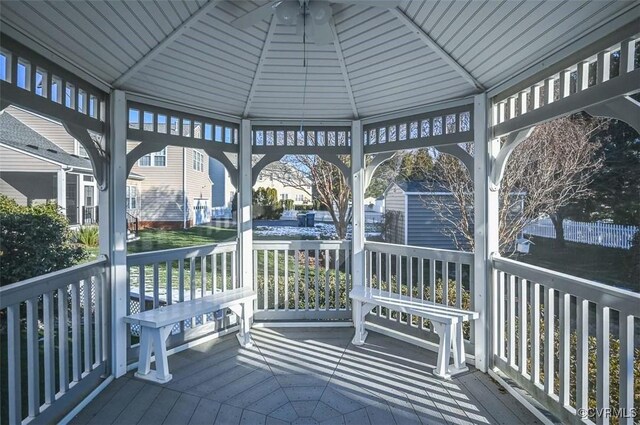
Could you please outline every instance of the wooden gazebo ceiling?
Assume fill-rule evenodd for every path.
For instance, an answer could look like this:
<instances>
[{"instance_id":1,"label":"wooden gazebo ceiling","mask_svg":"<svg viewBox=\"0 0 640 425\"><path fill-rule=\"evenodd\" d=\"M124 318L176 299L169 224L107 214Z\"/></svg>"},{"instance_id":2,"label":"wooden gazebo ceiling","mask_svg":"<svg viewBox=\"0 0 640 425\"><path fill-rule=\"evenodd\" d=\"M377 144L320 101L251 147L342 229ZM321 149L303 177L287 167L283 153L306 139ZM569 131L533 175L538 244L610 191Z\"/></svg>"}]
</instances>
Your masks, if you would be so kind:
<instances>
[{"instance_id":1,"label":"wooden gazebo ceiling","mask_svg":"<svg viewBox=\"0 0 640 425\"><path fill-rule=\"evenodd\" d=\"M602 36L640 16L640 3L631 1L404 1L398 8L390 10L352 5L333 5L337 42L327 45L306 44L307 70L303 66L303 43L293 28L266 20L244 31L230 25L230 21L266 2L186 0L180 1L129 1L3 1L0 9L1 31L41 51L49 50L103 84L104 88L113 87L230 115L266 118L293 118L350 119L397 111L444 100L464 97L498 85L568 45Z\"/></svg>"}]
</instances>

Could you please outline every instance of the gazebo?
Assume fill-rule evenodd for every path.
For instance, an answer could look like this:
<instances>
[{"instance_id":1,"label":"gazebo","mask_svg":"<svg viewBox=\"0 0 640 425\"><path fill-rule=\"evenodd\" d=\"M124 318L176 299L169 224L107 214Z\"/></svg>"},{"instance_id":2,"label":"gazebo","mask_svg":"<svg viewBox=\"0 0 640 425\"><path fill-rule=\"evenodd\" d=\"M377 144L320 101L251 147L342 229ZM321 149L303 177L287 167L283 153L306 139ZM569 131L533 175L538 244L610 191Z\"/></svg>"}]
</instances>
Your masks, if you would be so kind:
<instances>
[{"instance_id":1,"label":"gazebo","mask_svg":"<svg viewBox=\"0 0 640 425\"><path fill-rule=\"evenodd\" d=\"M429 422L609 422L610 417L631 425L638 408L638 357L640 295L501 257L498 253L498 189L509 154L541 123L576 112L622 120L640 132L638 45L640 34L640 4L636 1L398 1L352 0L248 1L184 0L167 2L133 1L3 1L0 7L0 108L16 105L60 122L88 153L100 191L100 257L95 261L0 288L0 310L7 321L7 369L2 378L2 420L12 424L61 421L125 422L140 413L140 421L183 423L201 416L224 423L304 422L405 423L411 418ZM173 250L127 255L125 180L137 159L170 145L204 150L227 168L238 191L237 241ZM427 147L458 157L471 172L474 182L475 252L462 252L369 242L364 235L364 193L375 169L399 150ZM337 165L351 185L353 208L351 241L253 241L250 191L262 167L291 154L316 155ZM138 365L140 328L124 322L124 316L242 287L252 288L258 295L252 320L257 348L227 348L239 325L233 314L205 315L175 324L166 341L175 382L164 385L143 384L127 373ZM375 308L362 326L373 333L361 348L350 344L356 318L348 293L357 287L367 287L479 313L463 334L472 371L448 381L435 377L422 364L436 361L426 349L438 345L433 323L392 308ZM226 381L218 375L189 387L187 376L227 367L237 372ZM268 409L246 395L261 392L286 396ZM295 377L320 392L287 391ZM507 389L507 395L490 388L489 375ZM459 145L474 143L473 157ZM609 357L618 357L619 368L610 368Z\"/></svg>"}]
</instances>

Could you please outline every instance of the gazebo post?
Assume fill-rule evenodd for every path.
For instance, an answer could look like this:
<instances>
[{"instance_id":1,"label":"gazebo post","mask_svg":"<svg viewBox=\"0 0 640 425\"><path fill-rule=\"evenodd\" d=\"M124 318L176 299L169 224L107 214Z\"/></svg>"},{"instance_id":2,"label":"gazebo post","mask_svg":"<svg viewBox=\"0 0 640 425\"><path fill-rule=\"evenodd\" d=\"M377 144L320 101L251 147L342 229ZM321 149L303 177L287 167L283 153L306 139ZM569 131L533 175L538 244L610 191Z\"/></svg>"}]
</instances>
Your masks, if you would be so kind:
<instances>
[{"instance_id":1,"label":"gazebo post","mask_svg":"<svg viewBox=\"0 0 640 425\"><path fill-rule=\"evenodd\" d=\"M238 184L237 207L238 257L238 271L239 281L242 287L246 286L253 285L253 272L252 255L253 247L252 224L252 158L251 135L251 120L243 119L241 123L238 162Z\"/></svg>"},{"instance_id":2,"label":"gazebo post","mask_svg":"<svg viewBox=\"0 0 640 425\"><path fill-rule=\"evenodd\" d=\"M118 378L126 373L127 359L127 328L122 318L127 315L127 249L126 242L127 238L126 209L126 194L127 162L126 158L127 142L126 136L127 128L127 112L125 91L116 90L111 92L109 99L109 113L107 117L107 122L109 126L106 141L108 156L108 180L105 190L101 190L99 194L99 203L101 211L99 224L100 244L100 252L108 256L110 265L107 280L107 296L110 300L111 306L110 313L111 319L107 326L111 327L110 355L112 363L111 372Z\"/></svg>"},{"instance_id":3,"label":"gazebo post","mask_svg":"<svg viewBox=\"0 0 640 425\"><path fill-rule=\"evenodd\" d=\"M480 317L473 322L473 330L475 349L475 367L485 373L489 366L491 355L489 342L491 338L490 325L491 317L489 309L491 305L489 297L491 292L492 270L490 257L493 252L498 252L498 192L490 191L490 174L493 155L498 152L492 148L493 142L489 141L488 101L486 93L475 95L474 102L474 182L474 237L475 243L473 277L473 290L472 309L480 313Z\"/></svg>"},{"instance_id":4,"label":"gazebo post","mask_svg":"<svg viewBox=\"0 0 640 425\"><path fill-rule=\"evenodd\" d=\"M364 226L365 222L364 215L365 167L365 162L362 131L362 124L360 120L352 121L351 138L351 173L352 197L352 286L357 286L364 285L365 267L365 261L364 244L365 240L364 231Z\"/></svg>"}]
</instances>

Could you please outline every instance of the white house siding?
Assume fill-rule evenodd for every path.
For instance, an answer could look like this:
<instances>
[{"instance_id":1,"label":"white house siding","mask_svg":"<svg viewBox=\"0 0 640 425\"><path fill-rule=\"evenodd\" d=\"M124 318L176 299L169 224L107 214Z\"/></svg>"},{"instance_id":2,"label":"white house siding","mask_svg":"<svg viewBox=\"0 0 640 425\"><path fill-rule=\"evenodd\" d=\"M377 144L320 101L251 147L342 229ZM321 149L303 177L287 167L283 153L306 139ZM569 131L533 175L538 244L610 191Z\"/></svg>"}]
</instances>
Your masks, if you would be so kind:
<instances>
[{"instance_id":1,"label":"white house siding","mask_svg":"<svg viewBox=\"0 0 640 425\"><path fill-rule=\"evenodd\" d=\"M75 146L75 139L67 133L65 129L60 123L18 108L11 106L4 110L32 129L58 146L67 153L73 154L77 154Z\"/></svg>"}]
</instances>

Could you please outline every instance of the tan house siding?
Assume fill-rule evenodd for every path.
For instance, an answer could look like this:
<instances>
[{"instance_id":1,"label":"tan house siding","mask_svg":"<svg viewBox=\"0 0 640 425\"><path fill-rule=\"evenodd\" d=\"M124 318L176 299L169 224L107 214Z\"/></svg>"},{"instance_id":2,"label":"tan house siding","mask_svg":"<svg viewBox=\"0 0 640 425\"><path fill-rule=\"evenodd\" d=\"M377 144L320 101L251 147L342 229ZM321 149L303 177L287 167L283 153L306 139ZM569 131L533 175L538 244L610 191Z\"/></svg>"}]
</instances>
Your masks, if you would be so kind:
<instances>
[{"instance_id":1,"label":"tan house siding","mask_svg":"<svg viewBox=\"0 0 640 425\"><path fill-rule=\"evenodd\" d=\"M144 176L144 180L140 182L140 221L144 224L148 222L177 222L182 226L183 218L183 151L183 147L167 146L166 166L162 167L150 166L140 166L137 161L131 171ZM129 152L139 143L129 141L127 148Z\"/></svg>"},{"instance_id":2,"label":"tan house siding","mask_svg":"<svg viewBox=\"0 0 640 425\"><path fill-rule=\"evenodd\" d=\"M209 158L202 149L197 151L203 154L203 171L198 171L194 169L193 164L194 149L187 149L187 192L190 205L195 198L204 199L211 199L211 181L209 177Z\"/></svg>"},{"instance_id":3,"label":"tan house siding","mask_svg":"<svg viewBox=\"0 0 640 425\"><path fill-rule=\"evenodd\" d=\"M22 153L12 149L0 146L0 171L6 172L8 171L35 172L56 171L60 169L60 166Z\"/></svg>"},{"instance_id":4,"label":"tan house siding","mask_svg":"<svg viewBox=\"0 0 640 425\"><path fill-rule=\"evenodd\" d=\"M75 139L67 133L63 126L59 123L35 114L10 106L5 111L29 127L60 147L61 149L70 154L76 154L75 147Z\"/></svg>"}]
</instances>

